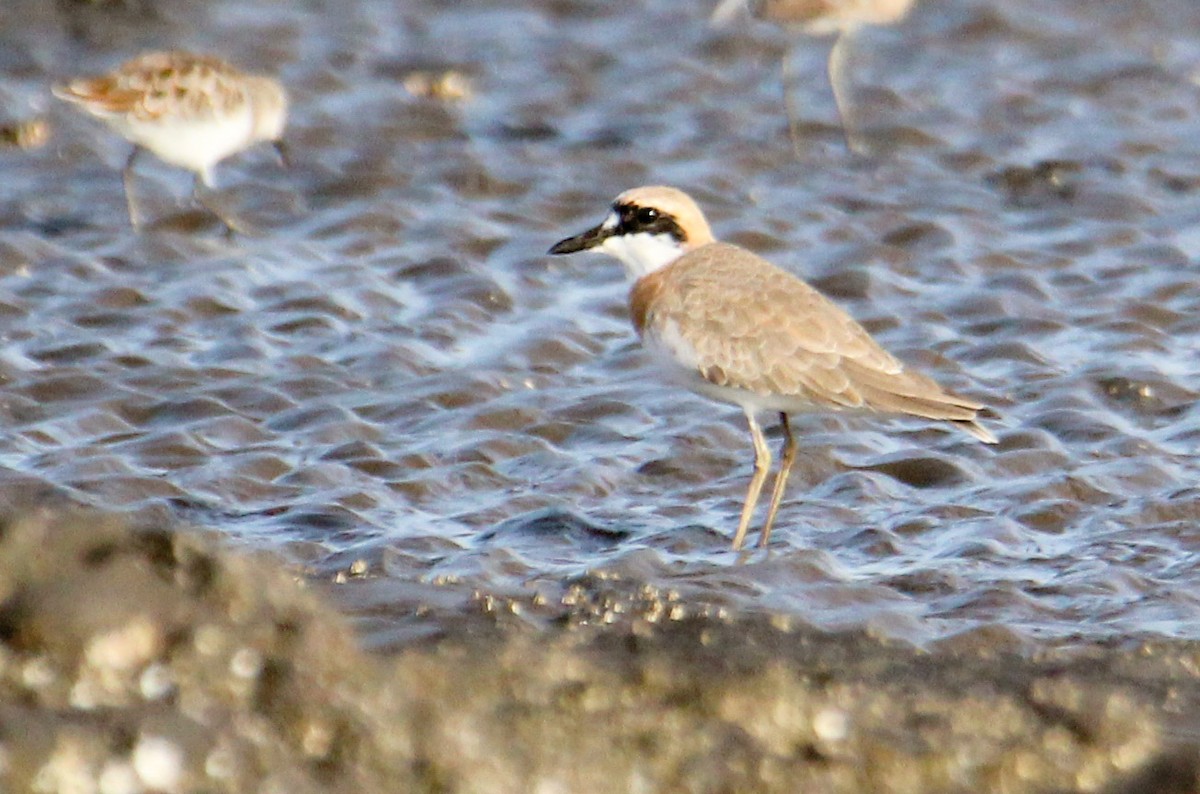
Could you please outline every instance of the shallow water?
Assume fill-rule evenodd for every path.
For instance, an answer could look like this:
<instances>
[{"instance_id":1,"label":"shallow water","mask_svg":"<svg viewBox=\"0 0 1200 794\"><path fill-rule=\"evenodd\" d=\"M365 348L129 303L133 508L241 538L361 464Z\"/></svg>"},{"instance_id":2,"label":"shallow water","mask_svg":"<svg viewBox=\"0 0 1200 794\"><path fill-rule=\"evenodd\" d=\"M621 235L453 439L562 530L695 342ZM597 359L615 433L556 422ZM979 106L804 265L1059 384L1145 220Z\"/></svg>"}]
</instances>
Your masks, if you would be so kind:
<instances>
[{"instance_id":1,"label":"shallow water","mask_svg":"<svg viewBox=\"0 0 1200 794\"><path fill-rule=\"evenodd\" d=\"M1199 505L1195 395L1200 331L1193 280L1200 249L1200 8L1189 0L1140 3L926 2L894 29L864 31L852 51L855 107L878 154L864 159L846 153L823 71L828 44L748 21L714 32L698 3L534 2L44 3L16 0L0 11L0 124L44 115L54 134L43 149L0 148L0 467L24 489L32 477L94 505L215 525L246 542L283 546L322 574L370 579L361 604L376 643L401 643L482 602L535 605L535 618L574 598L657 599L681 609L780 611L826 626L861 626L921 642L996 623L1022 636L1089 639L1130 632L1200 637ZM770 550L739 556L727 550L749 474L750 444L740 413L660 383L627 324L621 267L600 257L546 258L549 245L598 221L615 193L641 183L675 183L697 196L718 233L804 275L854 313L891 350L952 388L993 405L998 447L922 423L819 415L799 419L802 451ZM146 157L136 182L143 211L158 220L141 236L128 229L119 175L126 144L47 96L54 78L107 68L150 46L205 49L282 78L293 94L291 171L257 150L219 168L224 198L260 231L230 240L187 200L189 178ZM416 71L464 73L473 91L464 99L414 97L403 84ZM781 103L779 59L787 51L799 75L800 152L793 152Z\"/></svg>"}]
</instances>

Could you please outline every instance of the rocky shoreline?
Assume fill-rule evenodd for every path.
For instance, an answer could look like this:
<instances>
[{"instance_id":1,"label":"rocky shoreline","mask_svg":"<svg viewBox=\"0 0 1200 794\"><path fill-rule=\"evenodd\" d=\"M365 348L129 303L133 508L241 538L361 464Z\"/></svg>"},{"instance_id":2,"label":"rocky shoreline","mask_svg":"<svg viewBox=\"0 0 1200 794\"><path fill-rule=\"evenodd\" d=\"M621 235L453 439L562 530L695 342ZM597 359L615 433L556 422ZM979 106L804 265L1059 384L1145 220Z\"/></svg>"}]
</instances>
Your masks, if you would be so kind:
<instances>
[{"instance_id":1,"label":"rocky shoreline","mask_svg":"<svg viewBox=\"0 0 1200 794\"><path fill-rule=\"evenodd\" d=\"M4 791L335 792L819 791L824 792L1188 792L1198 790L1200 751L1196 721L1200 644L1166 640L1017 653L967 641L927 651L860 632L827 633L769 616L715 617L658 610L624 610L620 620L596 620L594 605L575 599L576 618L537 627L479 599L437 637L386 654L363 651L348 616L337 608L360 582L331 586L305 579L271 554L231 549L210 531L134 526L120 517L58 507L11 512L0 525L0 763Z\"/></svg>"}]
</instances>

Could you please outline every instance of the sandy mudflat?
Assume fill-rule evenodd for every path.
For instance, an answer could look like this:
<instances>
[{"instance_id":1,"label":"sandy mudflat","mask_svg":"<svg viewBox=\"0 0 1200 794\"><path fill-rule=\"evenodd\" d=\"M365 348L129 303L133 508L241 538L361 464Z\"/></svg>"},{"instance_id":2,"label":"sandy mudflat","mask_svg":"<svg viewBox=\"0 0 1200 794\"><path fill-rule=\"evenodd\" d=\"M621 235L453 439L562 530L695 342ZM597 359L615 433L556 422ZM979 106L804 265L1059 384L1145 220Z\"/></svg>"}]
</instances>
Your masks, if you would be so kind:
<instances>
[{"instance_id":1,"label":"sandy mudflat","mask_svg":"<svg viewBox=\"0 0 1200 794\"><path fill-rule=\"evenodd\" d=\"M532 791L1133 792L1196 791L1200 748L1194 737L1199 646L1181 642L1024 653L997 651L995 639L963 637L930 651L856 632L829 634L782 618L689 616L686 602L664 612L649 598L625 598L618 582L592 600L575 599L557 626L534 629L512 604L478 603L440 636L389 654L361 651L348 621L327 603L361 599L369 580L338 586L308 583L267 554L225 549L211 533L131 527L120 518L36 509L7 519L0 528L0 754L6 791L528 792ZM100 781L101 789L72 787L80 781Z\"/></svg>"}]
</instances>

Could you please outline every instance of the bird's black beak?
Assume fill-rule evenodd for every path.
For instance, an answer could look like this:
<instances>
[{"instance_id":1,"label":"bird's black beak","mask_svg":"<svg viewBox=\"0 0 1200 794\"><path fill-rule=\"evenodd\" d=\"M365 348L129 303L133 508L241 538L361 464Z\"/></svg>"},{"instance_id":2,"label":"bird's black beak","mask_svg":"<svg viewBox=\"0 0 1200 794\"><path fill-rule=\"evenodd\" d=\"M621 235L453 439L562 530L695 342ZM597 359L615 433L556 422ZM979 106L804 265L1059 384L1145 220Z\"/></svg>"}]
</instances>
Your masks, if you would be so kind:
<instances>
[{"instance_id":1,"label":"bird's black beak","mask_svg":"<svg viewBox=\"0 0 1200 794\"><path fill-rule=\"evenodd\" d=\"M569 254L590 249L599 246L607 239L612 236L614 230L600 225L586 231L579 235L562 240L554 245L547 253L551 255L558 255Z\"/></svg>"},{"instance_id":2,"label":"bird's black beak","mask_svg":"<svg viewBox=\"0 0 1200 794\"><path fill-rule=\"evenodd\" d=\"M272 142L272 145L277 155L282 166L289 169L291 168L291 162L289 154L289 150L285 142L281 139Z\"/></svg>"}]
</instances>

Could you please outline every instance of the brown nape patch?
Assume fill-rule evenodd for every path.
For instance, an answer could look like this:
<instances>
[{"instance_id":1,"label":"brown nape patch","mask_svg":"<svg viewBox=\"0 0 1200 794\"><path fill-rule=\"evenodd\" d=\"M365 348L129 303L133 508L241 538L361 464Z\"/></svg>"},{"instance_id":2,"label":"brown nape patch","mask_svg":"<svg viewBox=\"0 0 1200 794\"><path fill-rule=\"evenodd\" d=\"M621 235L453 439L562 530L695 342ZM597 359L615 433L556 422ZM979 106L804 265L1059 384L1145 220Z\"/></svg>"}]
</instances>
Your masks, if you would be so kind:
<instances>
[{"instance_id":1,"label":"brown nape patch","mask_svg":"<svg viewBox=\"0 0 1200 794\"><path fill-rule=\"evenodd\" d=\"M630 290L629 299L630 313L633 325L639 336L643 335L643 330L648 322L651 309L656 301L664 286L666 269L664 268L644 276L636 281Z\"/></svg>"}]
</instances>

